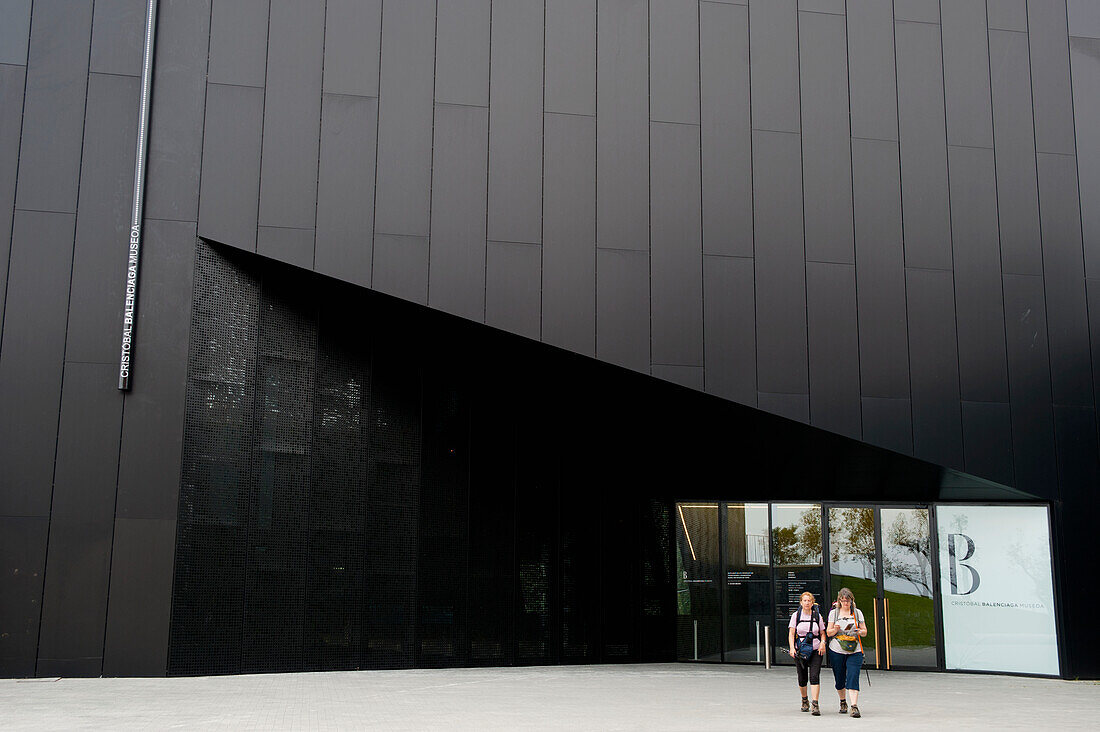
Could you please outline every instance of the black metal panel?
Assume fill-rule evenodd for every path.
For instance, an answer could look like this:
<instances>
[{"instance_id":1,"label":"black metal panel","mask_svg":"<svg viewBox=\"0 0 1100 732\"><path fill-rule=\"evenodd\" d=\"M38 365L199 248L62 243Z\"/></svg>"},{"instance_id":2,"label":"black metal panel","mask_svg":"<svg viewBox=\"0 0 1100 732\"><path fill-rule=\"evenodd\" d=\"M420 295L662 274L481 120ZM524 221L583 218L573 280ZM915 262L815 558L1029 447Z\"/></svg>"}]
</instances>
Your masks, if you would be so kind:
<instances>
[{"instance_id":1,"label":"black metal panel","mask_svg":"<svg viewBox=\"0 0 1100 732\"><path fill-rule=\"evenodd\" d=\"M757 375L755 311L754 261L750 258L703 256L705 302L704 318L706 391L744 404L755 405L757 397Z\"/></svg>"},{"instance_id":2,"label":"black metal panel","mask_svg":"<svg viewBox=\"0 0 1100 732\"><path fill-rule=\"evenodd\" d=\"M168 674L229 673L240 671L249 497L256 437L257 345L260 304L258 279L204 245L199 247L194 276L195 292L191 324L183 464L180 481L179 510L168 665ZM217 298L205 294L216 291Z\"/></svg>"},{"instance_id":3,"label":"black metal panel","mask_svg":"<svg viewBox=\"0 0 1100 732\"><path fill-rule=\"evenodd\" d=\"M489 241L487 245L486 260L485 324L537 340L540 334L540 290L542 278L541 264L542 248L536 245L518 243Z\"/></svg>"},{"instance_id":4,"label":"black metal panel","mask_svg":"<svg viewBox=\"0 0 1100 732\"><path fill-rule=\"evenodd\" d=\"M767 412L789 419L808 424L810 419L810 399L808 394L773 393L758 392L758 407Z\"/></svg>"},{"instance_id":5,"label":"black metal panel","mask_svg":"<svg viewBox=\"0 0 1100 732\"><path fill-rule=\"evenodd\" d=\"M749 85L748 9L743 7L704 2L700 4L701 139L703 212L703 248L709 254L751 256L753 251L752 216L752 176Z\"/></svg>"},{"instance_id":6,"label":"black metal panel","mask_svg":"<svg viewBox=\"0 0 1100 732\"><path fill-rule=\"evenodd\" d=\"M962 401L963 439L965 454L965 469L972 474L984 476L1006 485L1013 485L1015 481L1013 470L1010 406L1004 403Z\"/></svg>"},{"instance_id":7,"label":"black metal panel","mask_svg":"<svg viewBox=\"0 0 1100 732\"><path fill-rule=\"evenodd\" d=\"M117 376L116 364L70 363L66 366L61 406L44 591L37 674L41 676L67 675L99 676L101 671L117 478L119 446L122 417L122 395L112 388Z\"/></svg>"},{"instance_id":8,"label":"black metal panel","mask_svg":"<svg viewBox=\"0 0 1100 732\"><path fill-rule=\"evenodd\" d=\"M259 226L257 230L257 251L272 259L289 263L304 268L311 268L314 260L315 228L311 227L307 228L298 228Z\"/></svg>"},{"instance_id":9,"label":"black metal panel","mask_svg":"<svg viewBox=\"0 0 1100 732\"><path fill-rule=\"evenodd\" d=\"M891 0L847 0L848 54L851 107L852 137L895 141L898 137L897 98L895 71L894 26Z\"/></svg>"},{"instance_id":10,"label":"black metal panel","mask_svg":"<svg viewBox=\"0 0 1100 732\"><path fill-rule=\"evenodd\" d=\"M933 24L940 22L940 0L894 0L894 11L896 20L915 21Z\"/></svg>"},{"instance_id":11,"label":"black metal panel","mask_svg":"<svg viewBox=\"0 0 1100 732\"><path fill-rule=\"evenodd\" d=\"M997 215L996 188L993 151L979 148L951 146L949 150L951 184L954 269L956 286L960 389L963 401L1008 402L1007 366Z\"/></svg>"},{"instance_id":12,"label":"black metal panel","mask_svg":"<svg viewBox=\"0 0 1100 732\"><path fill-rule=\"evenodd\" d=\"M604 248L647 251L649 247L648 214L649 193L647 183L649 178L648 27L647 1L641 0L605 0L599 6L597 62L597 245Z\"/></svg>"},{"instance_id":13,"label":"black metal panel","mask_svg":"<svg viewBox=\"0 0 1100 732\"><path fill-rule=\"evenodd\" d=\"M259 204L259 226L314 228L316 221L316 197L325 11L322 3L293 0L272 0L264 107L262 157ZM256 251L266 254L261 237ZM311 251L307 262L313 262Z\"/></svg>"},{"instance_id":14,"label":"black metal panel","mask_svg":"<svg viewBox=\"0 0 1100 732\"><path fill-rule=\"evenodd\" d=\"M651 359L654 364L686 366L703 366L702 310L703 291L700 196L699 145L699 126L653 122L651 129L651 269L650 294L652 317Z\"/></svg>"},{"instance_id":15,"label":"black metal panel","mask_svg":"<svg viewBox=\"0 0 1100 732\"><path fill-rule=\"evenodd\" d=\"M436 30L435 85L435 102L440 103L487 106L489 98L490 0L451 0L437 4Z\"/></svg>"},{"instance_id":16,"label":"black metal panel","mask_svg":"<svg viewBox=\"0 0 1100 732\"><path fill-rule=\"evenodd\" d=\"M24 117L19 166L19 182L16 201L17 208L40 211L75 212L80 166L92 14L91 1L41 0L33 8L23 113Z\"/></svg>"},{"instance_id":17,"label":"black metal panel","mask_svg":"<svg viewBox=\"0 0 1100 732\"><path fill-rule=\"evenodd\" d=\"M545 108L547 112L594 115L596 110L596 0L560 0L545 4Z\"/></svg>"},{"instance_id":18,"label":"black metal panel","mask_svg":"<svg viewBox=\"0 0 1100 732\"><path fill-rule=\"evenodd\" d=\"M753 131L753 141L757 351L759 392L808 394L805 273L802 217L801 140L797 134Z\"/></svg>"},{"instance_id":19,"label":"black metal panel","mask_svg":"<svg viewBox=\"0 0 1100 732\"><path fill-rule=\"evenodd\" d=\"M858 335L856 301L856 272L853 265L808 262L806 266L809 364L810 421L814 426L858 439L861 433Z\"/></svg>"},{"instance_id":20,"label":"black metal panel","mask_svg":"<svg viewBox=\"0 0 1100 732\"><path fill-rule=\"evenodd\" d=\"M0 98L8 100L0 110L0 265L4 273L0 280L0 334L4 318L4 304L7 287L8 267L16 188L16 178L22 117L25 68L18 66L0 65Z\"/></svg>"},{"instance_id":21,"label":"black metal panel","mask_svg":"<svg viewBox=\"0 0 1100 732\"><path fill-rule=\"evenodd\" d=\"M826 13L842 15L846 13L845 6L845 0L798 0L798 9L801 11L809 11L819 13Z\"/></svg>"},{"instance_id":22,"label":"black metal panel","mask_svg":"<svg viewBox=\"0 0 1100 732\"><path fill-rule=\"evenodd\" d=\"M956 332L955 283L950 271L911 269L906 271L906 287L909 342L914 453L940 465L963 468L963 435L959 404L960 397L959 374L959 343L962 339Z\"/></svg>"},{"instance_id":23,"label":"black metal panel","mask_svg":"<svg viewBox=\"0 0 1100 732\"><path fill-rule=\"evenodd\" d=\"M167 668L168 643L171 612L173 557L176 535L176 523L172 520L117 519L115 523L111 556L110 581L102 670L104 676L153 677L164 676Z\"/></svg>"},{"instance_id":24,"label":"black metal panel","mask_svg":"<svg viewBox=\"0 0 1100 732\"><path fill-rule=\"evenodd\" d=\"M40 622L43 579L49 522L47 517L33 518L0 516L0 627L6 628L0 639L0 677L34 677Z\"/></svg>"},{"instance_id":25,"label":"black metal panel","mask_svg":"<svg viewBox=\"0 0 1100 732\"><path fill-rule=\"evenodd\" d=\"M489 151L488 238L499 241L537 243L541 241L542 216L543 140L542 132L543 62L543 2L536 0L515 1L494 4L492 10L492 73Z\"/></svg>"},{"instance_id":26,"label":"black metal panel","mask_svg":"<svg viewBox=\"0 0 1100 732\"><path fill-rule=\"evenodd\" d=\"M1096 429L1096 414L1093 408L1056 406L1054 410L1058 448L1059 474L1064 485L1082 487L1078 490L1064 491L1061 507L1060 557L1064 565L1064 576L1070 581L1063 581L1061 602L1062 616L1061 632L1065 638L1074 638L1087 629L1087 622L1080 614L1073 611L1074 607L1086 606L1097 601L1098 592L1092 583L1073 581L1082 572L1087 572L1089 564L1087 552L1076 551L1078 546L1072 537L1093 537L1095 528L1090 520L1096 504L1096 486L1100 484L1100 462L1096 442L1092 437ZM1070 652L1062 671L1068 675L1085 675L1096 676L1100 671L1095 660L1088 655Z\"/></svg>"},{"instance_id":27,"label":"black metal panel","mask_svg":"<svg viewBox=\"0 0 1100 732\"><path fill-rule=\"evenodd\" d=\"M596 249L596 355L599 359L648 374L650 363L650 325L649 292L650 265L648 253L623 250Z\"/></svg>"},{"instance_id":28,"label":"black metal panel","mask_svg":"<svg viewBox=\"0 0 1100 732\"><path fill-rule=\"evenodd\" d=\"M1030 0L1027 6L1032 85L1034 108L1036 148L1038 152L1073 154L1075 150L1068 45L1066 5L1063 0Z\"/></svg>"},{"instance_id":29,"label":"black metal panel","mask_svg":"<svg viewBox=\"0 0 1100 732\"><path fill-rule=\"evenodd\" d=\"M942 12L943 58L947 120L947 137L949 145L991 147L993 138L988 49L985 13L985 0L955 0L944 4Z\"/></svg>"},{"instance_id":30,"label":"black metal panel","mask_svg":"<svg viewBox=\"0 0 1100 732\"><path fill-rule=\"evenodd\" d=\"M436 110L432 184L432 201L428 299L430 306L478 321L483 321L485 302L486 170L488 127L488 112L485 108L438 104Z\"/></svg>"},{"instance_id":31,"label":"black metal panel","mask_svg":"<svg viewBox=\"0 0 1100 732\"><path fill-rule=\"evenodd\" d=\"M422 475L417 553L416 596L417 602L415 658L417 667L436 667L469 664L468 611L468 575L470 464L470 416L469 393L465 378L450 368L426 371L422 391L423 428ZM547 485L530 486L528 502L541 500ZM444 350L436 361L442 363L450 349L446 339L436 345Z\"/></svg>"},{"instance_id":32,"label":"black metal panel","mask_svg":"<svg viewBox=\"0 0 1100 732\"><path fill-rule=\"evenodd\" d=\"M16 211L13 230L4 332L0 355L0 402L6 406L0 412L0 465L4 466L5 490L0 493L0 516L47 516L49 512L60 401L75 218L70 214Z\"/></svg>"},{"instance_id":33,"label":"black metal panel","mask_svg":"<svg viewBox=\"0 0 1100 732\"><path fill-rule=\"evenodd\" d=\"M801 96L802 153L805 205L805 254L807 261L854 263L853 226L847 60L845 20L839 16L820 13L801 13L799 17L799 53Z\"/></svg>"},{"instance_id":34,"label":"black metal panel","mask_svg":"<svg viewBox=\"0 0 1100 732\"><path fill-rule=\"evenodd\" d=\"M83 156L71 287L69 324L67 330L66 360L117 365L119 355L120 312L125 286L125 261L128 248L132 197L123 193L132 190L140 87L139 78L105 74L89 74L85 134L96 143L86 145Z\"/></svg>"},{"instance_id":35,"label":"black metal panel","mask_svg":"<svg viewBox=\"0 0 1100 732\"><path fill-rule=\"evenodd\" d=\"M312 267L317 271L365 286L371 283L373 245L378 99L345 95L325 94L322 99L320 157L318 178L316 248Z\"/></svg>"},{"instance_id":36,"label":"black metal panel","mask_svg":"<svg viewBox=\"0 0 1100 732\"><path fill-rule=\"evenodd\" d=\"M378 233L427 236L429 232L434 78L435 16L436 0L404 0L389 3L383 14L383 40L381 58L375 227Z\"/></svg>"},{"instance_id":37,"label":"black metal panel","mask_svg":"<svg viewBox=\"0 0 1100 732\"><path fill-rule=\"evenodd\" d=\"M1000 223L1002 265L1004 273L1025 274L1042 274L1042 258L1035 159L1035 143L1032 107L1028 42L1026 34L992 30L989 34L993 111L994 117L998 207Z\"/></svg>"},{"instance_id":38,"label":"black metal panel","mask_svg":"<svg viewBox=\"0 0 1100 732\"><path fill-rule=\"evenodd\" d=\"M1040 275L1023 276L1007 274L1003 277L1012 425L1012 450L1015 469L1015 486L1034 495L1050 496L1057 485L1053 417L1050 388L1050 365L1047 344L1047 318L1043 281Z\"/></svg>"},{"instance_id":39,"label":"black metal panel","mask_svg":"<svg viewBox=\"0 0 1100 732\"><path fill-rule=\"evenodd\" d=\"M26 65L27 59L28 44L30 32L31 0L5 0L3 12L5 21L0 30L0 64Z\"/></svg>"},{"instance_id":40,"label":"black metal panel","mask_svg":"<svg viewBox=\"0 0 1100 732\"><path fill-rule=\"evenodd\" d=\"M90 61L90 72L140 76L141 72L147 3L142 0L99 0L94 6Z\"/></svg>"},{"instance_id":41,"label":"black metal panel","mask_svg":"<svg viewBox=\"0 0 1100 732\"><path fill-rule=\"evenodd\" d=\"M52 516L42 603L42 616L38 647L37 676L97 677L101 675L104 632L105 627L112 529L110 519L106 522L86 519L76 516Z\"/></svg>"},{"instance_id":42,"label":"black metal panel","mask_svg":"<svg viewBox=\"0 0 1100 732\"><path fill-rule=\"evenodd\" d=\"M660 379L689 388L702 391L704 387L704 368L700 366L668 365L654 363L651 368L651 375Z\"/></svg>"},{"instance_id":43,"label":"black metal panel","mask_svg":"<svg viewBox=\"0 0 1100 732\"><path fill-rule=\"evenodd\" d=\"M545 126L542 273L541 293L542 309L542 338L544 342L589 356L595 353L595 291L596 287L595 210L595 179L596 123L593 117L562 114L545 114Z\"/></svg>"},{"instance_id":44,"label":"black metal panel","mask_svg":"<svg viewBox=\"0 0 1100 732\"><path fill-rule=\"evenodd\" d=\"M988 25L990 29L997 29L1026 32L1028 23L1026 7L1027 0L987 0Z\"/></svg>"},{"instance_id":45,"label":"black metal panel","mask_svg":"<svg viewBox=\"0 0 1100 732\"><path fill-rule=\"evenodd\" d=\"M913 443L910 400L906 399L880 398L863 396L862 402L863 441L894 451L910 455L913 451Z\"/></svg>"},{"instance_id":46,"label":"black metal panel","mask_svg":"<svg viewBox=\"0 0 1100 732\"><path fill-rule=\"evenodd\" d=\"M342 94L377 97L379 92L379 60L381 44L382 0L328 0L325 5L324 67L323 90L326 94Z\"/></svg>"},{"instance_id":47,"label":"black metal panel","mask_svg":"<svg viewBox=\"0 0 1100 732\"><path fill-rule=\"evenodd\" d=\"M210 16L210 0L158 4L158 26L153 83L155 90L151 110L144 213L149 218L195 221L198 215L199 183L203 146L203 131Z\"/></svg>"},{"instance_id":48,"label":"black metal panel","mask_svg":"<svg viewBox=\"0 0 1100 732\"><path fill-rule=\"evenodd\" d=\"M649 73L650 77L650 118L655 121L699 124L700 116L699 3L694 0L651 0L649 9L650 43Z\"/></svg>"},{"instance_id":49,"label":"black metal panel","mask_svg":"<svg viewBox=\"0 0 1100 732\"><path fill-rule=\"evenodd\" d=\"M270 0L241 0L233 2L214 2L210 19L209 70L209 83L260 87L265 86Z\"/></svg>"},{"instance_id":50,"label":"black metal panel","mask_svg":"<svg viewBox=\"0 0 1100 732\"><path fill-rule=\"evenodd\" d=\"M514 657L515 551L515 460L517 433L513 428L515 403L490 389L482 389L471 402L471 434L480 436L471 441L469 511L469 600L468 613L469 665L504 665L512 663ZM484 376L487 383L498 383L494 377L507 377L506 371L496 373L489 371ZM563 607L563 626L569 622Z\"/></svg>"},{"instance_id":51,"label":"black metal panel","mask_svg":"<svg viewBox=\"0 0 1100 732\"><path fill-rule=\"evenodd\" d=\"M852 140L857 273L857 307L859 314L861 385L865 420L867 416L867 397L908 398L909 389L903 255L902 251L898 144L886 141ZM892 402L873 413L877 418L909 411L908 401L903 410ZM888 444L906 444L900 435L911 433L907 425L903 432L892 431ZM877 425L871 434L880 433Z\"/></svg>"},{"instance_id":52,"label":"black metal panel","mask_svg":"<svg viewBox=\"0 0 1100 732\"><path fill-rule=\"evenodd\" d=\"M1100 38L1072 38L1071 43L1071 53L1074 93L1074 109L1076 129L1077 156L1086 272L1090 277L1100 277L1100 135L1094 133L1100 127Z\"/></svg>"},{"instance_id":53,"label":"black metal panel","mask_svg":"<svg viewBox=\"0 0 1100 732\"><path fill-rule=\"evenodd\" d=\"M898 101L906 266L951 269L951 240L947 150L945 139L945 123L943 72L941 65L941 42L939 25L900 22L895 25L898 78Z\"/></svg>"},{"instance_id":54,"label":"black metal panel","mask_svg":"<svg viewBox=\"0 0 1100 732\"><path fill-rule=\"evenodd\" d=\"M372 276L372 285L377 291L393 295L415 303L426 304L428 300L429 244L427 237L400 236L376 234L374 240Z\"/></svg>"},{"instance_id":55,"label":"black metal panel","mask_svg":"<svg viewBox=\"0 0 1100 732\"><path fill-rule=\"evenodd\" d=\"M263 122L264 93L262 89L220 84L208 84L199 201L199 234L204 237L250 251L256 248L256 216L259 192L261 133Z\"/></svg>"},{"instance_id":56,"label":"black metal panel","mask_svg":"<svg viewBox=\"0 0 1100 732\"><path fill-rule=\"evenodd\" d=\"M195 249L195 224L186 222L147 221L142 249L141 278L143 292L156 292L158 297L143 297L138 312L137 337L133 355L134 368L131 391L126 394L119 461L116 514L119 519L143 519L174 520L179 502L180 477L185 408L185 394Z\"/></svg>"},{"instance_id":57,"label":"black metal panel","mask_svg":"<svg viewBox=\"0 0 1100 732\"><path fill-rule=\"evenodd\" d=\"M1069 156L1039 153L1038 158L1038 174L1043 245L1044 279L1047 302L1048 332L1052 369L1051 380L1055 404L1086 406L1094 403L1088 359L1089 348L1079 204L1075 158Z\"/></svg>"},{"instance_id":58,"label":"black metal panel","mask_svg":"<svg viewBox=\"0 0 1100 732\"><path fill-rule=\"evenodd\" d=\"M1068 0L1067 7L1069 32L1071 36L1086 37L1100 40L1100 8L1090 0Z\"/></svg>"},{"instance_id":59,"label":"black metal panel","mask_svg":"<svg viewBox=\"0 0 1100 732\"><path fill-rule=\"evenodd\" d=\"M749 26L750 54L753 63L750 68L752 101L752 125L754 130L800 132L799 69L798 60L799 34L797 0L756 0L750 3L751 22Z\"/></svg>"}]
</instances>

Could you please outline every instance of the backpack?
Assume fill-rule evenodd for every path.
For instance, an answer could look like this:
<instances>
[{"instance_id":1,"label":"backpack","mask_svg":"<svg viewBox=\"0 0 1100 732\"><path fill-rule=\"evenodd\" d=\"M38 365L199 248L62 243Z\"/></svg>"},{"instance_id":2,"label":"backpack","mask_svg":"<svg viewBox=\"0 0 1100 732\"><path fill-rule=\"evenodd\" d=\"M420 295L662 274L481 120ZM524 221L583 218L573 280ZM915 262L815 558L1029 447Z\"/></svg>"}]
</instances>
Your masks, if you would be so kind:
<instances>
[{"instance_id":1,"label":"backpack","mask_svg":"<svg viewBox=\"0 0 1100 732\"><path fill-rule=\"evenodd\" d=\"M818 605L816 603L812 608L808 632L803 635L798 634L796 629L795 649L795 654L799 659L808 660L814 652L813 639L815 638L814 629L815 623L817 626L817 634L820 634L822 626L820 618ZM796 624L796 628L801 621L802 610L800 608L794 612L794 619Z\"/></svg>"}]
</instances>

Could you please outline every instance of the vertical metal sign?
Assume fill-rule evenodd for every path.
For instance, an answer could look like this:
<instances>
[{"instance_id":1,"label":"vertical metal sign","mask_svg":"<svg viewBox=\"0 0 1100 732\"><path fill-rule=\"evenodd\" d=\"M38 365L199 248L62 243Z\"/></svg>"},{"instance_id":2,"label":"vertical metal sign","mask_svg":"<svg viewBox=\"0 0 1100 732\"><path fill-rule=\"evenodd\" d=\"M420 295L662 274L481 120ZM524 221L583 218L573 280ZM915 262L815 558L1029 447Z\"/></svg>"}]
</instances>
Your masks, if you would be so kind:
<instances>
[{"instance_id":1,"label":"vertical metal sign","mask_svg":"<svg viewBox=\"0 0 1100 732\"><path fill-rule=\"evenodd\" d=\"M142 73L142 85L134 180L132 213L130 229L122 328L118 390L129 391L132 373L134 336L136 316L138 272L142 234L143 203L153 59L157 6L157 0L149 0L147 8Z\"/></svg>"}]
</instances>

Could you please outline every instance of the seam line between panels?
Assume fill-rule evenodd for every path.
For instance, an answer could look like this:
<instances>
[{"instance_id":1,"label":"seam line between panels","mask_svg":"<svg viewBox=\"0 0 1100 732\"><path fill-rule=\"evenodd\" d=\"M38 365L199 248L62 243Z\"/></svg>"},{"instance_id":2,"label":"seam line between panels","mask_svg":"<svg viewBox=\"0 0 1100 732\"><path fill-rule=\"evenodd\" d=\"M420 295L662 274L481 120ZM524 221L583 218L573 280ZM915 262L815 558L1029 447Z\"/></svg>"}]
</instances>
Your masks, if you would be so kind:
<instances>
[{"instance_id":1,"label":"seam line between panels","mask_svg":"<svg viewBox=\"0 0 1100 732\"><path fill-rule=\"evenodd\" d=\"M986 62L990 95L990 108L989 117L991 137L991 149L993 161L993 192L995 208L994 222L996 226L998 250L998 285L1000 297L1003 342L1005 349L1004 376L1009 414L1008 418L1009 440L1008 450L1011 457L1009 464L1012 471L1012 485L1017 486L1015 443L1016 431L1013 417L1012 402L1012 382L1009 362L1008 315L1005 299L1004 274L1003 268L1004 258L1002 232L1000 221L1000 189L998 185L998 167L996 151L996 118L993 99L992 66L992 52L990 42L990 31L988 21L988 0L983 8L985 17ZM1086 324L1087 322L1087 299L1086 301Z\"/></svg>"},{"instance_id":2,"label":"seam line between panels","mask_svg":"<svg viewBox=\"0 0 1100 732\"><path fill-rule=\"evenodd\" d=\"M374 268L376 245L376 238L378 234L377 220L378 216L377 208L378 172L378 160L382 98L382 66L383 34L385 14L385 0L379 0L378 31L378 55L375 121L374 160L371 225L370 238L370 269L367 280L369 286L373 288Z\"/></svg>"},{"instance_id":3,"label":"seam line between panels","mask_svg":"<svg viewBox=\"0 0 1100 732\"><path fill-rule=\"evenodd\" d=\"M799 142L799 164L801 225L803 285L803 303L802 314L804 331L805 357L805 366L806 422L812 425L812 403L810 383L811 365L809 302L808 289L808 267L806 259L806 223L805 166L803 104L801 95L802 87L801 44L801 15L796 1L794 9L794 21L797 80L795 88L798 100Z\"/></svg>"},{"instance_id":4,"label":"seam line between panels","mask_svg":"<svg viewBox=\"0 0 1100 732\"><path fill-rule=\"evenodd\" d=\"M70 271L66 296L65 337L62 348L61 369L57 401L58 413L53 435L54 447L50 483L50 500L45 551L43 556L42 585L39 611L38 634L35 650L34 667L34 674L37 678L39 655L41 646L46 590L47 586L46 582L49 566L49 548L52 531L52 516L57 474L57 463L64 394L65 370L71 309L73 271L76 249L75 242L80 200L80 181L82 177L86 136L90 70L92 25L94 21L94 0L89 11L88 32L87 70L84 76L84 94L81 124L81 149L76 179L77 185L77 195L73 214L73 229L70 241ZM33 35L33 29L28 41L28 78L30 67L30 39ZM32 4L31 29L34 23L33 2ZM9 244L9 267L11 257ZM26 102L24 95L24 111ZM100 669L102 672L102 658Z\"/></svg>"},{"instance_id":5,"label":"seam line between panels","mask_svg":"<svg viewBox=\"0 0 1100 732\"><path fill-rule=\"evenodd\" d=\"M316 160L314 167L314 205L313 210L314 220L312 229L313 233L313 246L311 262L311 270L316 272L316 260L318 236L317 237L320 181L321 172L322 140L324 128L324 88L325 54L327 46L327 0L326 1L322 13L321 73L320 83L317 91L318 107L317 149Z\"/></svg>"}]
</instances>

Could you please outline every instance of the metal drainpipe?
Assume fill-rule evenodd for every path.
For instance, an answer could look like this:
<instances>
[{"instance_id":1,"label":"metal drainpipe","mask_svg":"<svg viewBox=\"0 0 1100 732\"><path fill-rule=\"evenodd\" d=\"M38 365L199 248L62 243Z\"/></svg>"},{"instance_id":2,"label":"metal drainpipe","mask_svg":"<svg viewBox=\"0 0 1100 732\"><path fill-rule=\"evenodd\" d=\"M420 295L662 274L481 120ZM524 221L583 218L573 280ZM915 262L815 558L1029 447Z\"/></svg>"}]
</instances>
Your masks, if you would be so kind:
<instances>
[{"instance_id":1,"label":"metal drainpipe","mask_svg":"<svg viewBox=\"0 0 1100 732\"><path fill-rule=\"evenodd\" d=\"M134 180L132 212L124 303L118 389L122 391L129 391L132 374L134 334L136 318L138 271L142 236L143 200L144 193L150 102L157 8L157 0L148 0L142 70L142 85Z\"/></svg>"}]
</instances>

